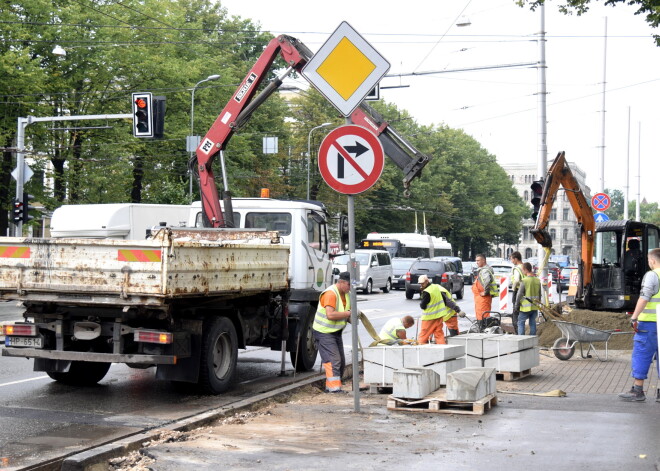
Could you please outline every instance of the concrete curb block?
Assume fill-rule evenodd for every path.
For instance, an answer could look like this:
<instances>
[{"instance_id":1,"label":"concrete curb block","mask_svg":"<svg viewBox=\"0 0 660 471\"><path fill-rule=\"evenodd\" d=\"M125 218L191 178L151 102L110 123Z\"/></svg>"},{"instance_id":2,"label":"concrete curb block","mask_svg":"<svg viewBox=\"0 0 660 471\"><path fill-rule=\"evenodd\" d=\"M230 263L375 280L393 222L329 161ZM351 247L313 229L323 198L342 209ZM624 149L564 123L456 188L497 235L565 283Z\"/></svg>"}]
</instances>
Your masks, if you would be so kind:
<instances>
[{"instance_id":1,"label":"concrete curb block","mask_svg":"<svg viewBox=\"0 0 660 471\"><path fill-rule=\"evenodd\" d=\"M125 455L142 447L144 442L154 439L162 432L169 431L177 431L184 432L207 425L221 417L266 400L285 394L302 387L325 380L325 375L319 374L306 379L301 382L284 386L229 405L221 407L184 419L174 422L166 426L157 428L106 444L68 457L62 461L61 471L104 471L108 469L107 460Z\"/></svg>"}]
</instances>

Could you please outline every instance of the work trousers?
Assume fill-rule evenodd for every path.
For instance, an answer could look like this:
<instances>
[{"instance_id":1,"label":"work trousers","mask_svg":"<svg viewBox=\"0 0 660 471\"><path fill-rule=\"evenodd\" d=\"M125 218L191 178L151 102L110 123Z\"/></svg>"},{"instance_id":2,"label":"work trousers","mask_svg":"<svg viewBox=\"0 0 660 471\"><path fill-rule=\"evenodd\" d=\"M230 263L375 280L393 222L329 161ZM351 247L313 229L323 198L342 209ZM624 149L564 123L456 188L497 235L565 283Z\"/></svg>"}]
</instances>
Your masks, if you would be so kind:
<instances>
[{"instance_id":1,"label":"work trousers","mask_svg":"<svg viewBox=\"0 0 660 471\"><path fill-rule=\"evenodd\" d=\"M455 315L450 318L449 319L444 321L447 327L450 338L452 336L460 335L459 334L458 317L459 316Z\"/></svg>"},{"instance_id":2,"label":"work trousers","mask_svg":"<svg viewBox=\"0 0 660 471\"><path fill-rule=\"evenodd\" d=\"M472 286L472 291L474 296L475 306L475 315L477 320L481 320L485 318L490 317L490 313L484 314L488 311L491 311L492 301L492 297L488 294L485 296L481 296L480 293L483 289L481 282L477 279Z\"/></svg>"},{"instance_id":3,"label":"work trousers","mask_svg":"<svg viewBox=\"0 0 660 471\"><path fill-rule=\"evenodd\" d=\"M520 335L525 335L525 322L529 319L530 332L529 335L536 335L537 318L538 314L538 310L534 310L530 311L520 311L518 315L517 334Z\"/></svg>"},{"instance_id":4,"label":"work trousers","mask_svg":"<svg viewBox=\"0 0 660 471\"><path fill-rule=\"evenodd\" d=\"M331 333L323 333L313 330L313 334L321 357L322 364L326 377L326 390L330 392L341 390L341 378L343 374L345 366L345 358L342 334L342 330Z\"/></svg>"},{"instance_id":5,"label":"work trousers","mask_svg":"<svg viewBox=\"0 0 660 471\"><path fill-rule=\"evenodd\" d=\"M511 290L512 296L512 304L511 304L513 308L512 313L512 324L514 332L514 334L518 334L518 321L519 311L515 307L516 304L517 290L513 290L512 292ZM524 332L520 334L524 336Z\"/></svg>"},{"instance_id":6,"label":"work trousers","mask_svg":"<svg viewBox=\"0 0 660 471\"><path fill-rule=\"evenodd\" d=\"M648 371L654 356L658 354L658 347L657 326L657 322L641 321L638 324L638 332L634 334L633 340L632 363L632 367L631 376L636 379L641 380L647 379ZM655 363L658 364L658 359Z\"/></svg>"},{"instance_id":7,"label":"work trousers","mask_svg":"<svg viewBox=\"0 0 660 471\"><path fill-rule=\"evenodd\" d=\"M444 336L443 326L444 322L442 318L436 318L438 319L426 320L421 320L421 328L418 339L418 344L425 344L429 343L429 340L432 334L434 336L436 344L446 344L445 335Z\"/></svg>"}]
</instances>

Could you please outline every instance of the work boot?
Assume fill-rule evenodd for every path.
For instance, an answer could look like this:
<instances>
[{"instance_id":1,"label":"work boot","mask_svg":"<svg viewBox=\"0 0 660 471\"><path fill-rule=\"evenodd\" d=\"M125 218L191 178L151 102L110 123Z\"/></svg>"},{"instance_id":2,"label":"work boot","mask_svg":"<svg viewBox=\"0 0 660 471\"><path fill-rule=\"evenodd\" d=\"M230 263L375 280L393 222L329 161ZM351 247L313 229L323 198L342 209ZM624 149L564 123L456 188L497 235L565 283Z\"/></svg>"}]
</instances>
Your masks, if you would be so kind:
<instances>
[{"instance_id":1,"label":"work boot","mask_svg":"<svg viewBox=\"0 0 660 471\"><path fill-rule=\"evenodd\" d=\"M642 388L633 386L629 392L619 394L618 397L625 401L630 402L640 402L645 401L646 397L644 392Z\"/></svg>"}]
</instances>

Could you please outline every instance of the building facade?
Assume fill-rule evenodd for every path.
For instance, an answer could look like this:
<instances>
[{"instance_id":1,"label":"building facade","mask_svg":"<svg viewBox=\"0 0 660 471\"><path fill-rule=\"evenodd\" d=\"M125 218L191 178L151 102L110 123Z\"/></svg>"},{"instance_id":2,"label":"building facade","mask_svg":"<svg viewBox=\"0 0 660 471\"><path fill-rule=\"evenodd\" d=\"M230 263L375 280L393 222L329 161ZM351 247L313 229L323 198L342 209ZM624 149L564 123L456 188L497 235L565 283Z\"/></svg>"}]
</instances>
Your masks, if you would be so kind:
<instances>
[{"instance_id":1,"label":"building facade","mask_svg":"<svg viewBox=\"0 0 660 471\"><path fill-rule=\"evenodd\" d=\"M502 166L507 173L519 195L528 205L530 209L528 218L524 219L522 232L517 246L497 247L498 256L507 256L515 250L519 251L525 259L537 256L539 246L530 231L534 226L535 221L531 219L532 206L531 201L531 184L538 179L536 164L510 164ZM561 186L552 208L548 230L553 241L552 254L568 255L572 264L576 264L579 258L578 247L580 235L576 218L564 190ZM586 173L575 164L568 162L572 171L588 202L591 198L590 188L586 185Z\"/></svg>"}]
</instances>

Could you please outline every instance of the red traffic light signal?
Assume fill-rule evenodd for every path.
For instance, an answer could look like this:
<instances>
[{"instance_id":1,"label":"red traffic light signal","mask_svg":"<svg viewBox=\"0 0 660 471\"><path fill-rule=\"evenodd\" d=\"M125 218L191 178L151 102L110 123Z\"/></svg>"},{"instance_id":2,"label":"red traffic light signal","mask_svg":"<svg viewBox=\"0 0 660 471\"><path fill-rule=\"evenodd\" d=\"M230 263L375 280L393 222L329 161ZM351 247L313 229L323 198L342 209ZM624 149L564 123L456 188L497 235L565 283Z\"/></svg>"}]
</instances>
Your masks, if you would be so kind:
<instances>
[{"instance_id":1,"label":"red traffic light signal","mask_svg":"<svg viewBox=\"0 0 660 471\"><path fill-rule=\"evenodd\" d=\"M536 220L540 211L541 202L543 194L544 180L540 180L538 181L534 181L531 186L532 193L531 198L531 202L533 209L531 216L532 220Z\"/></svg>"},{"instance_id":2,"label":"red traffic light signal","mask_svg":"<svg viewBox=\"0 0 660 471\"><path fill-rule=\"evenodd\" d=\"M148 92L132 94L133 102L133 133L134 137L146 138L150 138L154 137L153 128L153 119L152 94Z\"/></svg>"},{"instance_id":3,"label":"red traffic light signal","mask_svg":"<svg viewBox=\"0 0 660 471\"><path fill-rule=\"evenodd\" d=\"M18 224L23 221L23 217L24 211L23 202L19 199L15 199L13 204L12 211L12 220L14 224Z\"/></svg>"}]
</instances>

